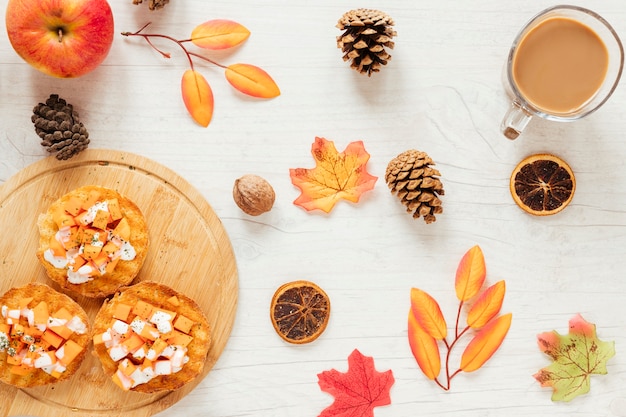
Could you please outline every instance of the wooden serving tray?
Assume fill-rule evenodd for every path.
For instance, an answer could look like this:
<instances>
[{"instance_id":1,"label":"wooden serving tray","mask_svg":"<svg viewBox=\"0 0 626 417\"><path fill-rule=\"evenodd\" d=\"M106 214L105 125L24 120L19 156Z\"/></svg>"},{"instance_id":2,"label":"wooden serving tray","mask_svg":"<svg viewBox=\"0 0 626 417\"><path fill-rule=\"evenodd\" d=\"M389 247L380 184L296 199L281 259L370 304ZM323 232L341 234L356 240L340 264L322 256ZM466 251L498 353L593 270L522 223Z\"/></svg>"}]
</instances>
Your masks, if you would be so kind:
<instances>
[{"instance_id":1,"label":"wooden serving tray","mask_svg":"<svg viewBox=\"0 0 626 417\"><path fill-rule=\"evenodd\" d=\"M92 184L115 189L135 202L144 214L149 228L150 246L143 268L135 281L152 280L168 285L194 299L204 311L210 324L212 341L203 374L179 390L173 392L146 394L122 391L103 372L98 359L89 353L76 375L66 381L45 387L19 389L0 383L0 415L67 416L71 414L83 416L114 416L137 417L150 416L172 405L189 393L208 373L224 349L234 322L238 293L238 282L235 258L229 239L219 219L199 192L171 170L143 157L118 151L88 149L68 161L59 161L51 156L23 169L0 187L0 293L6 292L9 288L35 281L46 283L59 290L47 277L35 254L39 238L36 222L39 214L45 212L50 204L62 195L80 186ZM92 299L67 293L82 306L93 321L103 299Z\"/></svg>"}]
</instances>

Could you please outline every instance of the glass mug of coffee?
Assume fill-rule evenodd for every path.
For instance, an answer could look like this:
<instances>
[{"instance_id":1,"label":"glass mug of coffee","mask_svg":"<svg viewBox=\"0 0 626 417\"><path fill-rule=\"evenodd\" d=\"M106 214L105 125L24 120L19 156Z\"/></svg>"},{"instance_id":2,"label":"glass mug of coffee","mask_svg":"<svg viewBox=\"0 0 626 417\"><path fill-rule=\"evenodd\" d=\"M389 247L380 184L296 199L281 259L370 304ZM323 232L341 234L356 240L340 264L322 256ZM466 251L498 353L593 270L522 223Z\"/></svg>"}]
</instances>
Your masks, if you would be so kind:
<instances>
[{"instance_id":1,"label":"glass mug of coffee","mask_svg":"<svg viewBox=\"0 0 626 417\"><path fill-rule=\"evenodd\" d=\"M560 5L544 10L529 21L517 36L510 50L505 70L504 82L507 92L512 98L512 103L502 122L501 129L506 138L516 139L534 116L555 121L575 121L590 114L602 106L617 87L622 71L624 60L624 50L619 37L607 21L593 11L578 6Z\"/></svg>"}]
</instances>

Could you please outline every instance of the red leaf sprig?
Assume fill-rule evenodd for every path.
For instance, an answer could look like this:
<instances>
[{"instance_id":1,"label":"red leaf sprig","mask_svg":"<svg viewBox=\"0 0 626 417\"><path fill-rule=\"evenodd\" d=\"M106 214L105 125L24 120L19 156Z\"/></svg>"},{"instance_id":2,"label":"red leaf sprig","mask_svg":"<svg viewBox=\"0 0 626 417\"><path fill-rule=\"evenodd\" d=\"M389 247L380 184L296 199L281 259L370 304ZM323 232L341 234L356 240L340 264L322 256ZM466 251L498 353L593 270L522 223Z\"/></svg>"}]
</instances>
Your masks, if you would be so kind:
<instances>
[{"instance_id":1,"label":"red leaf sprig","mask_svg":"<svg viewBox=\"0 0 626 417\"><path fill-rule=\"evenodd\" d=\"M411 289L411 307L408 317L408 337L411 350L420 368L425 375L446 391L450 389L451 380L462 371L471 372L480 368L497 351L509 330L512 318L512 313L498 316L505 294L505 281L499 281L480 293L486 277L486 270L483 253L479 246L474 246L464 255L457 268L455 284L456 295L460 301L457 313L453 340L449 343L447 324L437 301L427 293L417 288ZM476 331L473 338L467 345L462 355L459 368L452 373L450 369L450 358L452 350L463 336L470 330ZM438 380L442 365L439 347L441 342L447 351L445 357L445 384ZM467 312L466 325L461 329L461 317L464 305L475 299Z\"/></svg>"},{"instance_id":2,"label":"red leaf sprig","mask_svg":"<svg viewBox=\"0 0 626 417\"><path fill-rule=\"evenodd\" d=\"M334 402L324 410L318 417L374 417L373 409L378 406L390 405L391 401L389 392L395 381L391 369L381 373L375 370L373 358L364 355L356 348L348 358L348 372L342 373L334 369L318 374L318 383L322 391L329 393L335 397Z\"/></svg>"},{"instance_id":3,"label":"red leaf sprig","mask_svg":"<svg viewBox=\"0 0 626 417\"><path fill-rule=\"evenodd\" d=\"M184 52L188 60L190 68L183 75L181 82L182 97L187 110L194 120L203 127L207 127L212 119L214 104L213 94L209 84L201 73L195 70L193 58L198 58L224 69L227 81L236 89L244 94L255 97L267 99L277 97L280 93L280 89L270 75L262 69L251 64L239 63L226 66L198 53L189 50L185 44L192 42L197 47L209 50L221 50L234 47L246 41L250 34L249 30L239 23L223 19L216 19L207 21L195 27L192 32L190 38L181 40L167 35L143 32L151 23L146 24L136 32L122 32L123 36L138 36L144 38L148 44L165 58L171 58L171 54L160 49L152 42L152 38L160 38L169 40L177 44Z\"/></svg>"}]
</instances>

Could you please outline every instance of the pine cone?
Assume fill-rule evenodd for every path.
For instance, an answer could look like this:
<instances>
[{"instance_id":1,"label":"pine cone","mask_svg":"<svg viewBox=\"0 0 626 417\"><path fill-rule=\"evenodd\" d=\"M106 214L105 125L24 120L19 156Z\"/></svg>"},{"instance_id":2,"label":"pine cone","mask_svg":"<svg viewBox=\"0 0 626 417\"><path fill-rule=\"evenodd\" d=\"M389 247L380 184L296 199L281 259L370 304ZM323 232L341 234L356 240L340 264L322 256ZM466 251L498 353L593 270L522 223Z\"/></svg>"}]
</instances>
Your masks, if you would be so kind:
<instances>
[{"instance_id":1,"label":"pine cone","mask_svg":"<svg viewBox=\"0 0 626 417\"><path fill-rule=\"evenodd\" d=\"M88 132L82 123L78 121L78 115L73 109L72 105L68 104L56 94L51 94L45 103L40 103L33 108L33 114L31 120L35 127L35 131L42 140L41 145L47 148L47 151L51 153L56 152L56 158L60 160L66 160L86 149L89 143Z\"/></svg>"},{"instance_id":2,"label":"pine cone","mask_svg":"<svg viewBox=\"0 0 626 417\"><path fill-rule=\"evenodd\" d=\"M168 2L169 4L169 0L149 0L149 5L148 5L150 10L160 9L164 7ZM140 4L144 1L142 0L133 0L133 4L138 5L136 4Z\"/></svg>"},{"instance_id":3,"label":"pine cone","mask_svg":"<svg viewBox=\"0 0 626 417\"><path fill-rule=\"evenodd\" d=\"M398 197L407 208L407 212L413 212L413 219L422 216L427 224L436 221L435 215L444 212L438 195L444 195L443 185L438 177L442 174L436 169L430 167L435 163L426 153L415 150L407 150L389 162L386 170L385 179L392 193L397 193Z\"/></svg>"},{"instance_id":4,"label":"pine cone","mask_svg":"<svg viewBox=\"0 0 626 417\"><path fill-rule=\"evenodd\" d=\"M394 20L381 11L361 8L347 12L340 19L336 27L345 31L342 35L337 37L337 47L344 51L343 61L352 60L350 67L362 73L366 73L369 77L374 72L379 72L381 66L386 65L391 56L384 48L394 49L394 43L391 39L397 34L392 28Z\"/></svg>"}]
</instances>

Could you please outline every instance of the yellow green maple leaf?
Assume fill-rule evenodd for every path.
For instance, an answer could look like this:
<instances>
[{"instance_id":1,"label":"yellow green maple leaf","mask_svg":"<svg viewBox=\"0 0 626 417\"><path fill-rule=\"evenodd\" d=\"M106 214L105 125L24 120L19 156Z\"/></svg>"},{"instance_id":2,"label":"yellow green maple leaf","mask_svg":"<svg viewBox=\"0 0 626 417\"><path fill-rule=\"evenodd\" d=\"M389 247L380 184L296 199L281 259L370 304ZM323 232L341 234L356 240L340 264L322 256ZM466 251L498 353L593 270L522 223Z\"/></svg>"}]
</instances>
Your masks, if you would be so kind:
<instances>
[{"instance_id":1,"label":"yellow green maple leaf","mask_svg":"<svg viewBox=\"0 0 626 417\"><path fill-rule=\"evenodd\" d=\"M341 154L337 151L333 142L316 136L311 151L317 166L311 169L301 168L290 169L290 176L293 184L301 189L301 194L293 203L309 211L318 209L328 213L341 198L352 202L357 203L364 192L372 190L378 178L368 173L365 167L370 157L365 149L362 141L351 142Z\"/></svg>"},{"instance_id":2,"label":"yellow green maple leaf","mask_svg":"<svg viewBox=\"0 0 626 417\"><path fill-rule=\"evenodd\" d=\"M538 343L540 350L550 357L554 363L542 369L533 376L544 387L551 387L553 390L552 401L569 401L579 395L586 394L590 389L590 378L592 374L607 374L606 364L609 359L615 355L614 341L606 342L597 338L595 325L584 320L581 315L577 314L569 321L569 334L561 335L555 331L538 334Z\"/></svg>"}]
</instances>

